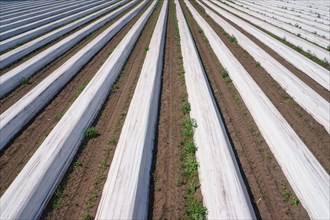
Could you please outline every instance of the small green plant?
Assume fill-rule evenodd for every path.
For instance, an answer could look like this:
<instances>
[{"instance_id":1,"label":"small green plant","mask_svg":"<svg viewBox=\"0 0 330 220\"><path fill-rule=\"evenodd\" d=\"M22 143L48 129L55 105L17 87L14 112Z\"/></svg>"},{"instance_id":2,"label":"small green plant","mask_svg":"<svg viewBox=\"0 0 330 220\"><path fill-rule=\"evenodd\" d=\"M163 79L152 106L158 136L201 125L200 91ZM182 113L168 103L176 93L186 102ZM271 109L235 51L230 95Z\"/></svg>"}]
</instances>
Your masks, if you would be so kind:
<instances>
[{"instance_id":1,"label":"small green plant","mask_svg":"<svg viewBox=\"0 0 330 220\"><path fill-rule=\"evenodd\" d=\"M225 69L223 69L220 73L223 78L225 78L229 76L228 73L229 72Z\"/></svg>"},{"instance_id":2,"label":"small green plant","mask_svg":"<svg viewBox=\"0 0 330 220\"><path fill-rule=\"evenodd\" d=\"M195 153L197 149L193 141L191 140L187 141L184 145L184 153L188 153L187 154L191 153Z\"/></svg>"},{"instance_id":3,"label":"small green plant","mask_svg":"<svg viewBox=\"0 0 330 220\"><path fill-rule=\"evenodd\" d=\"M300 203L299 202L298 198L294 196L291 200L290 203L292 206L296 206Z\"/></svg>"},{"instance_id":4,"label":"small green plant","mask_svg":"<svg viewBox=\"0 0 330 220\"><path fill-rule=\"evenodd\" d=\"M228 84L232 83L232 81L230 77L229 76L225 78L225 83Z\"/></svg>"},{"instance_id":5,"label":"small green plant","mask_svg":"<svg viewBox=\"0 0 330 220\"><path fill-rule=\"evenodd\" d=\"M150 48L149 47L145 47L145 50L146 52L149 51Z\"/></svg>"},{"instance_id":6,"label":"small green plant","mask_svg":"<svg viewBox=\"0 0 330 220\"><path fill-rule=\"evenodd\" d=\"M200 189L200 184L195 182L196 183L190 182L187 187L186 190L187 194L193 194L199 187Z\"/></svg>"},{"instance_id":7,"label":"small green plant","mask_svg":"<svg viewBox=\"0 0 330 220\"><path fill-rule=\"evenodd\" d=\"M85 133L85 135L86 137L91 139L92 138L96 137L97 133L96 129L93 127L91 127L87 129Z\"/></svg>"},{"instance_id":8,"label":"small green plant","mask_svg":"<svg viewBox=\"0 0 330 220\"><path fill-rule=\"evenodd\" d=\"M186 157L184 163L184 175L188 176L192 174L193 172L197 171L198 167L198 163L196 159L195 160L194 155L190 155Z\"/></svg>"},{"instance_id":9,"label":"small green plant","mask_svg":"<svg viewBox=\"0 0 330 220\"><path fill-rule=\"evenodd\" d=\"M272 154L271 153L267 151L265 154L265 156L267 159L271 159L272 158Z\"/></svg>"},{"instance_id":10,"label":"small green plant","mask_svg":"<svg viewBox=\"0 0 330 220\"><path fill-rule=\"evenodd\" d=\"M291 193L287 191L286 191L282 193L282 199L284 202L288 202L291 196Z\"/></svg>"},{"instance_id":11,"label":"small green plant","mask_svg":"<svg viewBox=\"0 0 330 220\"><path fill-rule=\"evenodd\" d=\"M176 180L176 186L181 186L185 183L184 182L182 177L178 177Z\"/></svg>"},{"instance_id":12,"label":"small green plant","mask_svg":"<svg viewBox=\"0 0 330 220\"><path fill-rule=\"evenodd\" d=\"M190 218L188 219L201 220L206 219L205 215L206 215L207 210L203 205L202 203L195 201L197 200L192 200L188 206L187 211L189 217L190 215Z\"/></svg>"},{"instance_id":13,"label":"small green plant","mask_svg":"<svg viewBox=\"0 0 330 220\"><path fill-rule=\"evenodd\" d=\"M117 144L117 140L114 138L112 138L109 142L109 144L114 145L116 145Z\"/></svg>"},{"instance_id":14,"label":"small green plant","mask_svg":"<svg viewBox=\"0 0 330 220\"><path fill-rule=\"evenodd\" d=\"M107 166L107 163L106 159L103 159L101 162L101 166L104 170Z\"/></svg>"},{"instance_id":15,"label":"small green plant","mask_svg":"<svg viewBox=\"0 0 330 220\"><path fill-rule=\"evenodd\" d=\"M20 84L23 85L25 85L29 83L29 79L23 76L22 76L20 80Z\"/></svg>"},{"instance_id":16,"label":"small green plant","mask_svg":"<svg viewBox=\"0 0 330 220\"><path fill-rule=\"evenodd\" d=\"M301 37L301 34L299 33L296 35L299 37Z\"/></svg>"},{"instance_id":17,"label":"small green plant","mask_svg":"<svg viewBox=\"0 0 330 220\"><path fill-rule=\"evenodd\" d=\"M86 220L92 219L91 218L90 213L87 211L85 211L83 215L83 219Z\"/></svg>"},{"instance_id":18,"label":"small green plant","mask_svg":"<svg viewBox=\"0 0 330 220\"><path fill-rule=\"evenodd\" d=\"M186 138L192 137L193 135L194 129L197 128L197 124L195 120L194 119L186 118L183 123L183 133Z\"/></svg>"},{"instance_id":19,"label":"small green plant","mask_svg":"<svg viewBox=\"0 0 330 220\"><path fill-rule=\"evenodd\" d=\"M301 118L303 115L301 112L297 112L298 117Z\"/></svg>"},{"instance_id":20,"label":"small green plant","mask_svg":"<svg viewBox=\"0 0 330 220\"><path fill-rule=\"evenodd\" d=\"M260 62L256 62L256 67L260 67L261 65L261 63Z\"/></svg>"},{"instance_id":21,"label":"small green plant","mask_svg":"<svg viewBox=\"0 0 330 220\"><path fill-rule=\"evenodd\" d=\"M97 193L94 191L92 194L91 200L92 199L94 202L97 198Z\"/></svg>"},{"instance_id":22,"label":"small green plant","mask_svg":"<svg viewBox=\"0 0 330 220\"><path fill-rule=\"evenodd\" d=\"M116 83L115 82L112 86L111 91L111 93L115 92L119 89L119 85Z\"/></svg>"},{"instance_id":23,"label":"small green plant","mask_svg":"<svg viewBox=\"0 0 330 220\"><path fill-rule=\"evenodd\" d=\"M74 168L81 166L82 166L82 164L80 160L78 158L74 163Z\"/></svg>"},{"instance_id":24,"label":"small green plant","mask_svg":"<svg viewBox=\"0 0 330 220\"><path fill-rule=\"evenodd\" d=\"M328 45L327 48L328 51L330 51L330 45Z\"/></svg>"},{"instance_id":25,"label":"small green plant","mask_svg":"<svg viewBox=\"0 0 330 220\"><path fill-rule=\"evenodd\" d=\"M238 42L235 36L233 35L231 35L230 39L231 43L235 44L239 43Z\"/></svg>"},{"instance_id":26,"label":"small green plant","mask_svg":"<svg viewBox=\"0 0 330 220\"><path fill-rule=\"evenodd\" d=\"M81 85L79 86L76 92L76 97L78 97L82 92L85 88L89 82L90 81L86 81Z\"/></svg>"},{"instance_id":27,"label":"small green plant","mask_svg":"<svg viewBox=\"0 0 330 220\"><path fill-rule=\"evenodd\" d=\"M223 69L220 73L221 75L224 79L226 84L230 84L232 81L229 75L227 70L225 69Z\"/></svg>"},{"instance_id":28,"label":"small green plant","mask_svg":"<svg viewBox=\"0 0 330 220\"><path fill-rule=\"evenodd\" d=\"M278 171L278 167L275 163L272 167L272 169L276 171L277 169Z\"/></svg>"},{"instance_id":29,"label":"small green plant","mask_svg":"<svg viewBox=\"0 0 330 220\"><path fill-rule=\"evenodd\" d=\"M60 198L62 195L63 191L62 187L58 187L55 191L54 195L54 199L52 203L52 209L56 210L57 209L60 207Z\"/></svg>"},{"instance_id":30,"label":"small green plant","mask_svg":"<svg viewBox=\"0 0 330 220\"><path fill-rule=\"evenodd\" d=\"M182 111L185 115L189 113L191 111L191 107L189 102L184 102L182 105Z\"/></svg>"},{"instance_id":31,"label":"small green plant","mask_svg":"<svg viewBox=\"0 0 330 220\"><path fill-rule=\"evenodd\" d=\"M76 97L78 97L84 89L85 87L86 86L83 85L79 86L76 92Z\"/></svg>"},{"instance_id":32,"label":"small green plant","mask_svg":"<svg viewBox=\"0 0 330 220\"><path fill-rule=\"evenodd\" d=\"M288 202L291 196L291 192L287 190L287 187L285 183L283 182L281 182L282 199L284 202Z\"/></svg>"},{"instance_id":33,"label":"small green plant","mask_svg":"<svg viewBox=\"0 0 330 220\"><path fill-rule=\"evenodd\" d=\"M60 121L61 117L62 119L63 114L61 113L56 113L55 118L54 116L54 120L57 122Z\"/></svg>"}]
</instances>

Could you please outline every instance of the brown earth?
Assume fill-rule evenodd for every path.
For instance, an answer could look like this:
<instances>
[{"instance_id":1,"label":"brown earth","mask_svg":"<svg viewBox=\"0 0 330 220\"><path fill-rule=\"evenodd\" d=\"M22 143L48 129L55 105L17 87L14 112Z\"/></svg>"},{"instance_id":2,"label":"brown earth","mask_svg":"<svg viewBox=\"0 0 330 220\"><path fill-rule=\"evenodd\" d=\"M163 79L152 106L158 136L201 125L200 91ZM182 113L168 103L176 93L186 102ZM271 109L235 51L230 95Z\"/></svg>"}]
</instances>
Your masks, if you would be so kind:
<instances>
[{"instance_id":1,"label":"brown earth","mask_svg":"<svg viewBox=\"0 0 330 220\"><path fill-rule=\"evenodd\" d=\"M141 71L146 53L144 48L148 47L160 10L161 3L160 2L149 20L126 63L120 77L115 84L112 94L108 97L98 117L93 124L98 133L97 137L89 140L85 139L78 154L72 163L70 170L65 176L57 190L60 196L54 196L42 216L42 219L90 219L95 217L98 205L110 166L125 118ZM140 18L140 14L135 17Z\"/></svg>"},{"instance_id":2,"label":"brown earth","mask_svg":"<svg viewBox=\"0 0 330 220\"><path fill-rule=\"evenodd\" d=\"M47 65L41 70L37 72L29 78L29 83L25 85L21 85L16 88L9 93L4 97L0 98L0 114L2 113L15 103L53 72L62 65L75 54L94 39L96 37L114 23L120 18L129 12L130 10L128 10L113 19L94 32L90 35L89 35L61 56L56 59ZM74 32L75 32L83 27L75 30L52 42L38 50L23 58L20 62L16 63L9 67L0 71L4 73L14 68L23 62L43 51ZM132 9L134 6L130 8Z\"/></svg>"},{"instance_id":3,"label":"brown earth","mask_svg":"<svg viewBox=\"0 0 330 220\"><path fill-rule=\"evenodd\" d=\"M134 24L138 17L134 17L112 40L108 42L100 52L96 54L68 84L51 100L29 124L25 126L22 130L7 146L1 153L0 160L0 195L2 195L9 185L14 179L41 144L46 137L63 115L77 97L79 93L94 75L121 40Z\"/></svg>"},{"instance_id":4,"label":"brown earth","mask_svg":"<svg viewBox=\"0 0 330 220\"><path fill-rule=\"evenodd\" d=\"M168 23L166 35L166 41L162 81L158 127L158 131L154 148L153 163L151 177L149 200L149 208L148 219L179 219L186 216L185 211L184 186L179 184L182 173L181 164L181 153L180 142L182 141L181 126L184 120L184 116L181 110L181 102L180 94L186 94L186 89L184 83L180 77L179 73L182 63L180 45L176 34L175 25L176 21L175 12L175 6L173 1L170 1L169 6Z\"/></svg>"},{"instance_id":5,"label":"brown earth","mask_svg":"<svg viewBox=\"0 0 330 220\"><path fill-rule=\"evenodd\" d=\"M300 203L296 206L290 205L290 201L294 196L289 184L257 127L253 119L239 94L231 82L227 82L221 77L220 72L223 68L209 45L205 36L197 24L188 12L184 3L184 7L185 15L188 20L199 52L213 91L214 95L219 106L219 109L227 127L228 133L231 139L243 177L247 186L251 200L258 218L267 219L308 219L308 215ZM244 67L249 67L248 71L255 67L255 61L248 63L244 62L240 57L245 52L237 45L232 45L229 40L223 33L219 33L220 37L231 50L237 50L238 60L243 63ZM290 195L288 201L285 201L285 195ZM201 13L204 18L208 17L205 14Z\"/></svg>"},{"instance_id":6,"label":"brown earth","mask_svg":"<svg viewBox=\"0 0 330 220\"><path fill-rule=\"evenodd\" d=\"M261 67L256 67L256 61L244 50L239 45L239 43L234 45L227 39L221 27L216 24L210 17L206 17L206 19L231 51L249 73L255 81L290 125L329 174L330 172L330 137L324 127L317 122L314 118L295 102L275 80ZM303 73L295 68L287 62L280 58L276 53L253 37L245 32L237 26L234 27L242 32L252 40L258 43L259 45L273 56L274 55L283 65L292 66L290 67L297 76L308 80L309 84L311 84L315 81L312 80ZM315 86L312 88L324 97L330 98L330 93Z\"/></svg>"}]
</instances>

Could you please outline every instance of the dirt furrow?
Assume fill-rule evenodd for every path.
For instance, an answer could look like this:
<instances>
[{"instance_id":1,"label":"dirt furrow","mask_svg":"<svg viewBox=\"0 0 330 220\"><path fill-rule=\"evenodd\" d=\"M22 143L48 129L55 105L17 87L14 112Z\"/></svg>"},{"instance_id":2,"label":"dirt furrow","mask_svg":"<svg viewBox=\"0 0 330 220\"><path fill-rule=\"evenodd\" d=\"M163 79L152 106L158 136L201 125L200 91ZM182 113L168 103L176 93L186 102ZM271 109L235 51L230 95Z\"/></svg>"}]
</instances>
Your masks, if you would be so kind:
<instances>
[{"instance_id":1,"label":"dirt furrow","mask_svg":"<svg viewBox=\"0 0 330 220\"><path fill-rule=\"evenodd\" d=\"M156 219L176 219L183 218L185 214L184 186L180 184L180 179L182 174L181 165L181 158L180 142L182 141L181 126L184 116L181 110L181 105L182 101L179 94L186 93L186 89L182 78L180 78L179 71L182 71L182 59L179 41L175 29L176 25L175 8L174 2L170 1L169 9L165 51L161 93L158 126L158 130L154 148L153 162L151 178L149 202L149 218Z\"/></svg>"},{"instance_id":2,"label":"dirt furrow","mask_svg":"<svg viewBox=\"0 0 330 220\"><path fill-rule=\"evenodd\" d=\"M159 3L143 31L121 73L119 78L112 88L112 90L101 110L101 112L93 124L97 132L97 137L90 139L86 138L81 146L79 151L70 167L70 169L64 177L61 183L42 216L43 219L89 219L95 217L98 205L107 175L116 147L129 105L135 89L144 60L150 39L160 11Z\"/></svg>"},{"instance_id":3,"label":"dirt furrow","mask_svg":"<svg viewBox=\"0 0 330 220\"><path fill-rule=\"evenodd\" d=\"M229 78L223 78L220 73L223 69L209 45L205 36L198 25L187 11L185 6L185 14L188 19L192 31L212 88L214 94L227 127L238 160L254 206L256 211L257 217L264 219L303 219L308 218L306 211L299 205L291 205L290 202L294 200L291 189L284 175L260 133L253 119L240 96ZM233 47L227 37L222 34L221 39L228 43L228 47ZM205 14L201 14L206 18Z\"/></svg>"},{"instance_id":4,"label":"dirt furrow","mask_svg":"<svg viewBox=\"0 0 330 220\"><path fill-rule=\"evenodd\" d=\"M81 92L108 57L121 40L134 24L137 20L142 11L137 16L132 19L114 38L105 45L100 52L96 54L68 84L59 92L57 96L52 99L29 124L26 125L22 130L8 145L1 153L0 160L0 195L2 195L6 189L20 171L38 148L46 137L62 116Z\"/></svg>"}]
</instances>

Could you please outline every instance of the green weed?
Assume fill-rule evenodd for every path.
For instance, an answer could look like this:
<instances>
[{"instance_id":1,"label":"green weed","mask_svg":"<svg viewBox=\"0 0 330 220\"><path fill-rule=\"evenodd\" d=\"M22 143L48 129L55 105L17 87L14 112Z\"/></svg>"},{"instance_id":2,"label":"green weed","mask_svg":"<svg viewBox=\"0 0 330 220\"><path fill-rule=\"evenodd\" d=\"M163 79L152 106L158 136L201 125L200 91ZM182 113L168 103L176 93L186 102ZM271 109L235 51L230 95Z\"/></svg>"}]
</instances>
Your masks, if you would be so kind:
<instances>
[{"instance_id":1,"label":"green weed","mask_svg":"<svg viewBox=\"0 0 330 220\"><path fill-rule=\"evenodd\" d=\"M112 138L109 142L109 144L114 145L116 145L117 144L117 140L114 138Z\"/></svg>"},{"instance_id":2,"label":"green weed","mask_svg":"<svg viewBox=\"0 0 330 220\"><path fill-rule=\"evenodd\" d=\"M82 92L85 88L89 82L90 81L86 81L81 85L79 86L76 92L76 97L75 95L76 99Z\"/></svg>"},{"instance_id":3,"label":"green weed","mask_svg":"<svg viewBox=\"0 0 330 220\"><path fill-rule=\"evenodd\" d=\"M74 162L73 169L76 169L77 167L82 166L82 164L80 160L78 159Z\"/></svg>"},{"instance_id":4,"label":"green weed","mask_svg":"<svg viewBox=\"0 0 330 220\"><path fill-rule=\"evenodd\" d=\"M223 69L220 73L223 78L225 78L229 76L228 73L229 72L225 69Z\"/></svg>"},{"instance_id":5,"label":"green weed","mask_svg":"<svg viewBox=\"0 0 330 220\"><path fill-rule=\"evenodd\" d=\"M22 76L20 80L20 84L23 85L25 85L29 83L29 78L27 78L23 76Z\"/></svg>"},{"instance_id":6,"label":"green weed","mask_svg":"<svg viewBox=\"0 0 330 220\"><path fill-rule=\"evenodd\" d=\"M237 44L238 42L235 36L233 35L231 35L230 38L230 42L234 44Z\"/></svg>"},{"instance_id":7,"label":"green weed","mask_svg":"<svg viewBox=\"0 0 330 220\"><path fill-rule=\"evenodd\" d=\"M184 102L182 105L182 111L185 115L189 113L191 111L191 107L189 102Z\"/></svg>"},{"instance_id":8,"label":"green weed","mask_svg":"<svg viewBox=\"0 0 330 220\"><path fill-rule=\"evenodd\" d=\"M191 175L193 172L197 171L198 167L198 163L197 160L196 160L194 155L191 155L187 156L184 160L184 175L187 176Z\"/></svg>"},{"instance_id":9,"label":"green weed","mask_svg":"<svg viewBox=\"0 0 330 220\"><path fill-rule=\"evenodd\" d=\"M191 138L193 137L194 129L197 128L197 124L195 120L194 119L186 118L183 123L183 133L186 138Z\"/></svg>"},{"instance_id":10,"label":"green weed","mask_svg":"<svg viewBox=\"0 0 330 220\"><path fill-rule=\"evenodd\" d=\"M61 117L62 119L63 114L61 113L56 113L55 118L54 116L54 120L57 122L60 121Z\"/></svg>"},{"instance_id":11,"label":"green weed","mask_svg":"<svg viewBox=\"0 0 330 220\"><path fill-rule=\"evenodd\" d=\"M294 196L291 200L290 203L292 206L296 206L300 203L299 202L298 198Z\"/></svg>"},{"instance_id":12,"label":"green weed","mask_svg":"<svg viewBox=\"0 0 330 220\"><path fill-rule=\"evenodd\" d=\"M93 127L91 127L87 129L85 133L85 135L86 137L91 139L92 138L96 137L97 136L97 132L95 128Z\"/></svg>"},{"instance_id":13,"label":"green weed","mask_svg":"<svg viewBox=\"0 0 330 220\"><path fill-rule=\"evenodd\" d=\"M197 149L193 141L192 140L188 140L184 145L184 152L187 154L191 153L193 154L195 153Z\"/></svg>"},{"instance_id":14,"label":"green weed","mask_svg":"<svg viewBox=\"0 0 330 220\"><path fill-rule=\"evenodd\" d=\"M189 219L196 220L202 220L207 218L205 216L207 211L206 207L203 206L203 204L195 200L191 200L191 201L188 205L187 209L187 213L189 217Z\"/></svg>"},{"instance_id":15,"label":"green weed","mask_svg":"<svg viewBox=\"0 0 330 220\"><path fill-rule=\"evenodd\" d=\"M283 192L282 193L282 199L284 202L288 202L291 196L291 193L287 191Z\"/></svg>"}]
</instances>

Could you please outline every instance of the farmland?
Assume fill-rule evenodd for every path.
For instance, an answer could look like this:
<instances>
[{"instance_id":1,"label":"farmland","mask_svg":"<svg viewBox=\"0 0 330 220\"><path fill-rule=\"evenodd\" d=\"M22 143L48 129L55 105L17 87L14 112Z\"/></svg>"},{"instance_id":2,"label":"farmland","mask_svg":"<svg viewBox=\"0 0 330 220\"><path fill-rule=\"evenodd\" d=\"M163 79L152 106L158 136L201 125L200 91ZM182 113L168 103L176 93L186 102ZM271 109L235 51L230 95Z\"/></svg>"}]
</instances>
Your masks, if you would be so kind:
<instances>
[{"instance_id":1,"label":"farmland","mask_svg":"<svg viewBox=\"0 0 330 220\"><path fill-rule=\"evenodd\" d=\"M330 219L330 213L330 12L330 3L326 0L272 0L267 2L260 0L59 0L24 0L10 1L0 0L0 211L0 219L251 219Z\"/></svg>"}]
</instances>

